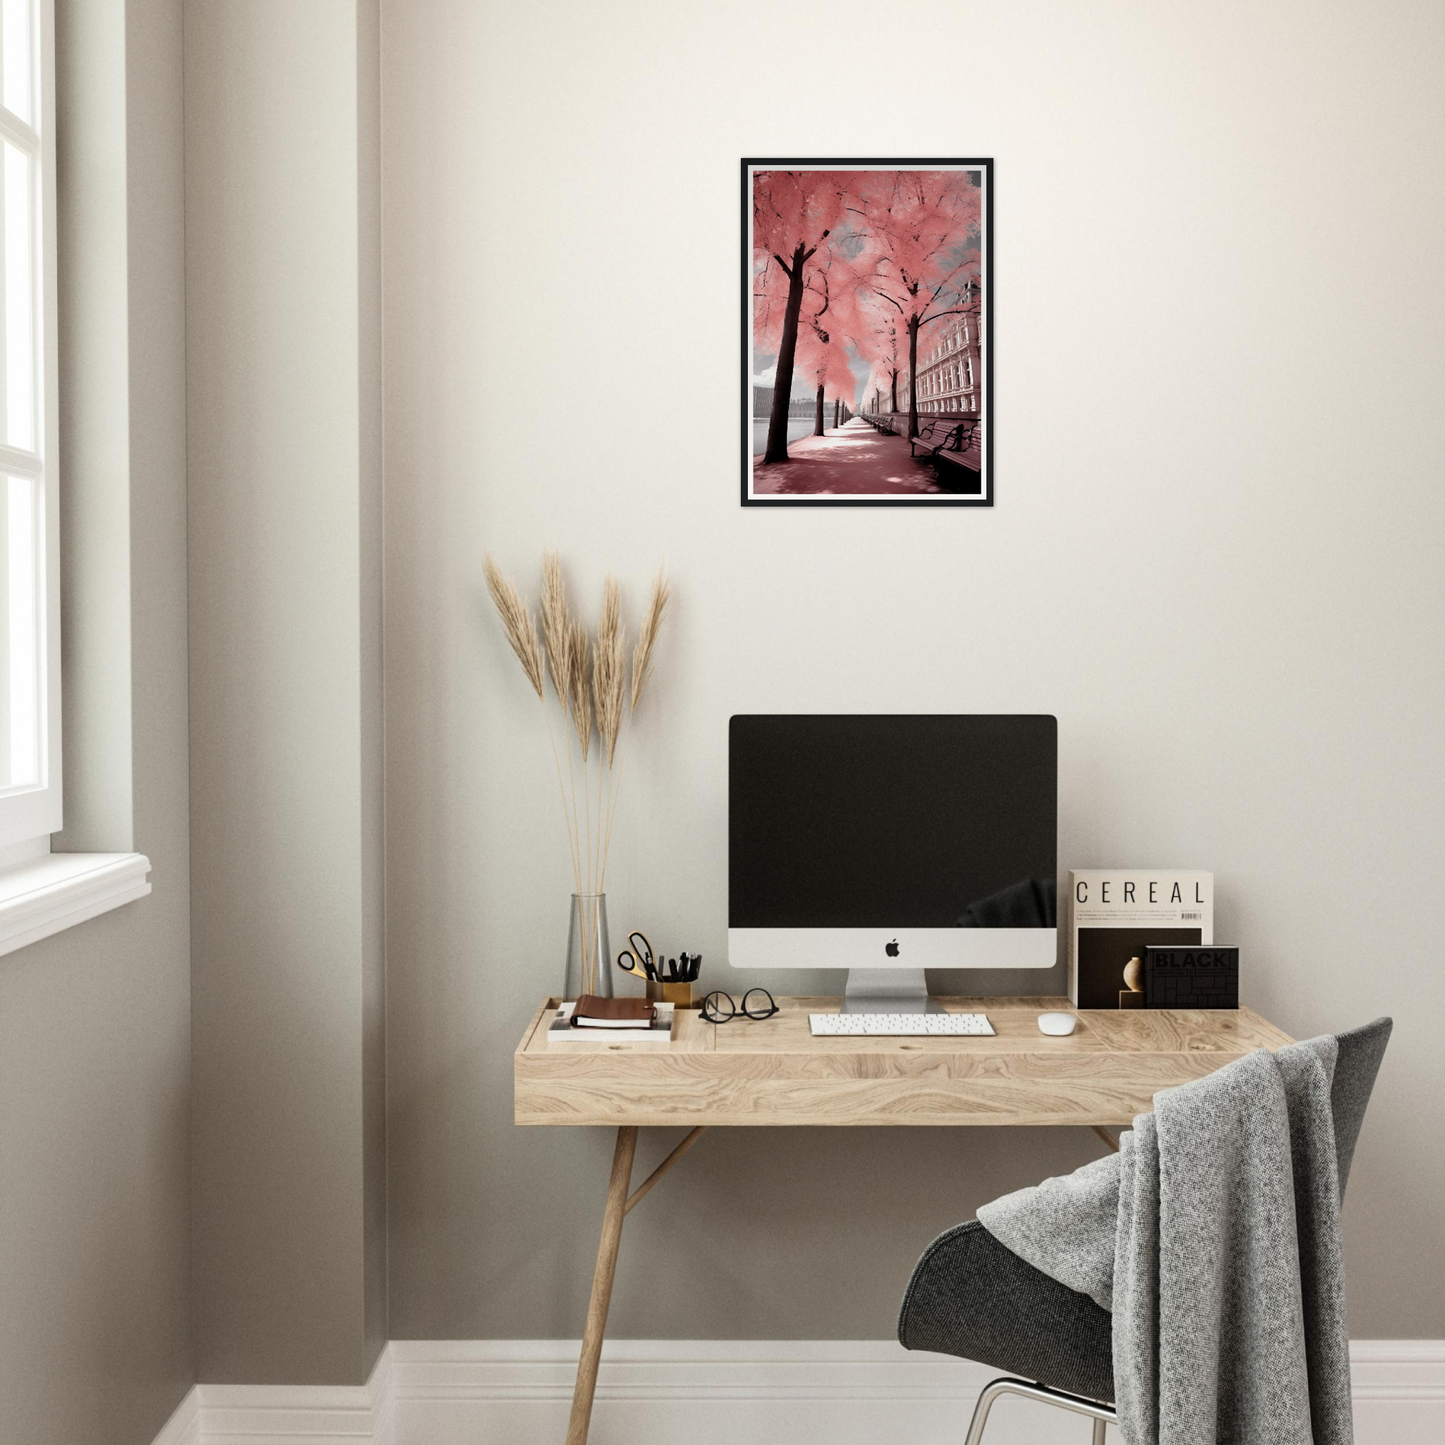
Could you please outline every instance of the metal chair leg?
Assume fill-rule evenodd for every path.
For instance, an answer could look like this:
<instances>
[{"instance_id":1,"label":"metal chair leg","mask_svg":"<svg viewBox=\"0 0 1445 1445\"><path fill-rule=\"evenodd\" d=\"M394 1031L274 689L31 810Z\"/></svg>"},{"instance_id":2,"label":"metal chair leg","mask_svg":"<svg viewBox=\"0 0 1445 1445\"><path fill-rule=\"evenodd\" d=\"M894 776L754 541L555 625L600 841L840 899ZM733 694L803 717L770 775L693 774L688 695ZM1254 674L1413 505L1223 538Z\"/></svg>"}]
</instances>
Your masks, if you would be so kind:
<instances>
[{"instance_id":1,"label":"metal chair leg","mask_svg":"<svg viewBox=\"0 0 1445 1445\"><path fill-rule=\"evenodd\" d=\"M980 1445L990 1410L994 1402L999 1395L1006 1392L1005 1387L1009 1382L1005 1380L1000 1380L991 1383L982 1391L976 1405L964 1445Z\"/></svg>"},{"instance_id":2,"label":"metal chair leg","mask_svg":"<svg viewBox=\"0 0 1445 1445\"><path fill-rule=\"evenodd\" d=\"M1015 1394L1089 1417L1093 1422L1093 1445L1104 1445L1107 1424L1117 1420L1117 1413L1112 1406L1016 1378L1004 1377L989 1383L980 1393L964 1445L980 1445L989 1414L994 1403L1003 1394Z\"/></svg>"}]
</instances>

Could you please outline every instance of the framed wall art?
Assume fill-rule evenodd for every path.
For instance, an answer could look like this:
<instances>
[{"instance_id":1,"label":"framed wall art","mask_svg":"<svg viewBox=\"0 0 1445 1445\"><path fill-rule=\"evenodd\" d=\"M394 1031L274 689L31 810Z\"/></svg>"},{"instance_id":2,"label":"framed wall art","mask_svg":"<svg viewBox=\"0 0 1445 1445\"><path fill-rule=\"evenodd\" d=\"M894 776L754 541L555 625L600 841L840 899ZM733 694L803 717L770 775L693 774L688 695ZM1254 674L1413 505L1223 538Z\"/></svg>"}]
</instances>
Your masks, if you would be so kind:
<instances>
[{"instance_id":1,"label":"framed wall art","mask_svg":"<svg viewBox=\"0 0 1445 1445\"><path fill-rule=\"evenodd\" d=\"M993 160L743 159L742 164L743 421L742 498L743 505L992 505Z\"/></svg>"}]
</instances>

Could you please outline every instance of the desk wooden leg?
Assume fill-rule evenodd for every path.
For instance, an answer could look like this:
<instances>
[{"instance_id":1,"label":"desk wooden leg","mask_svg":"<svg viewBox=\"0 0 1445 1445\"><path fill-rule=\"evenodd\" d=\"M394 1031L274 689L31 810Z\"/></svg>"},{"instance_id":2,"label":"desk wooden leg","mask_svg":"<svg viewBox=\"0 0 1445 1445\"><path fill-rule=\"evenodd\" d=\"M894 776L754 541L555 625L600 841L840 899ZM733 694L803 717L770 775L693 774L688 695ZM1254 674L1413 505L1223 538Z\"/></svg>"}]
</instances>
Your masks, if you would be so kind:
<instances>
[{"instance_id":1,"label":"desk wooden leg","mask_svg":"<svg viewBox=\"0 0 1445 1445\"><path fill-rule=\"evenodd\" d=\"M624 1214L629 1213L673 1166L696 1142L706 1130L706 1126L698 1126L693 1129L666 1157L639 1187L627 1198Z\"/></svg>"},{"instance_id":2,"label":"desk wooden leg","mask_svg":"<svg viewBox=\"0 0 1445 1445\"><path fill-rule=\"evenodd\" d=\"M622 1126L618 1131L580 1357L565 1445L586 1445L600 1357L628 1194L638 1132L636 1126Z\"/></svg>"}]
</instances>

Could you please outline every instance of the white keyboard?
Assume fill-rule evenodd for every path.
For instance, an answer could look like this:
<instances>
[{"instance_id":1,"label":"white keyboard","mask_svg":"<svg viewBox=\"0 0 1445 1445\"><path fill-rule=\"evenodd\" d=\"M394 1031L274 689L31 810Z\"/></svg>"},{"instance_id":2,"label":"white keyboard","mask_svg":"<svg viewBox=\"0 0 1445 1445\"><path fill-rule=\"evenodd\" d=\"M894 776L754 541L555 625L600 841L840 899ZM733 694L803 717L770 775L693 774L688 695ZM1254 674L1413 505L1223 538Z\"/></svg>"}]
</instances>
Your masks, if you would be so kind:
<instances>
[{"instance_id":1,"label":"white keyboard","mask_svg":"<svg viewBox=\"0 0 1445 1445\"><path fill-rule=\"evenodd\" d=\"M810 1013L810 1029L813 1036L902 1036L913 1037L936 1036L993 1036L995 1031L985 1015L978 1013Z\"/></svg>"}]
</instances>

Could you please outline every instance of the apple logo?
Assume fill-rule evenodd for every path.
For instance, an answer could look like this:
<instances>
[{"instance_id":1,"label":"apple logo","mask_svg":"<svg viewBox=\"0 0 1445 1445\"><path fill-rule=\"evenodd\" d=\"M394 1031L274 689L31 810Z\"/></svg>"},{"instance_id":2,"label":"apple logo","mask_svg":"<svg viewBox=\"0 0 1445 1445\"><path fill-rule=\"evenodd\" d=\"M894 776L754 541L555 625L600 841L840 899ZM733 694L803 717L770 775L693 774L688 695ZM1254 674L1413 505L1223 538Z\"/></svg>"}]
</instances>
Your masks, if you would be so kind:
<instances>
[{"instance_id":1,"label":"apple logo","mask_svg":"<svg viewBox=\"0 0 1445 1445\"><path fill-rule=\"evenodd\" d=\"M896 938L885 945L885 952L888 957L898 957L900 952L898 943Z\"/></svg>"}]
</instances>

